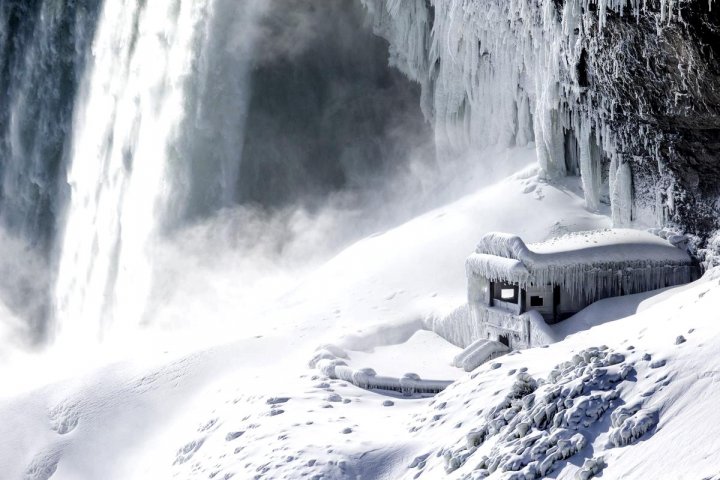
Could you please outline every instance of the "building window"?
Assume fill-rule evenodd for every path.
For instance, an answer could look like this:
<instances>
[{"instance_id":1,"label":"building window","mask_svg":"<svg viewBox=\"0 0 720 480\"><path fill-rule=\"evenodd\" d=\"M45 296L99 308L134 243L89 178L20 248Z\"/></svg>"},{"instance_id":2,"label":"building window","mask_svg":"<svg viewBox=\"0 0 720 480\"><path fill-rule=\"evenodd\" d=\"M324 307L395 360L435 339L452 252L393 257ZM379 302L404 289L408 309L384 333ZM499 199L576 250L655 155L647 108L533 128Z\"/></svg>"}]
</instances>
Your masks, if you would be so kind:
<instances>
[{"instance_id":1,"label":"building window","mask_svg":"<svg viewBox=\"0 0 720 480\"><path fill-rule=\"evenodd\" d=\"M543 307L544 305L544 298L541 296L531 296L530 301L530 306L533 307Z\"/></svg>"},{"instance_id":2,"label":"building window","mask_svg":"<svg viewBox=\"0 0 720 480\"><path fill-rule=\"evenodd\" d=\"M501 301L511 303L518 303L519 286L506 283L496 283L494 290L494 298Z\"/></svg>"}]
</instances>

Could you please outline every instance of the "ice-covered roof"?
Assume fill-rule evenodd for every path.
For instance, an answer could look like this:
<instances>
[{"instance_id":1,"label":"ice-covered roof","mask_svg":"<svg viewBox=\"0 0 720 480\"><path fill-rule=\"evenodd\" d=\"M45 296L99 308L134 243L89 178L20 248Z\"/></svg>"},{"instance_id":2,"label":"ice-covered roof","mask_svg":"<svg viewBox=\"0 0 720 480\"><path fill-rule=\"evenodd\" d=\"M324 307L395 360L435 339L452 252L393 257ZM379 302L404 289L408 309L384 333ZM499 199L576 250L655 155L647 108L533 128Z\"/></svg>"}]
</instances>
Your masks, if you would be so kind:
<instances>
[{"instance_id":1,"label":"ice-covered roof","mask_svg":"<svg viewBox=\"0 0 720 480\"><path fill-rule=\"evenodd\" d=\"M674 246L667 241L648 232L628 229L610 229L604 230L574 233L551 239L545 242L527 245L519 236L505 233L490 233L484 236L477 247L476 252L468 258L467 265L468 273L494 280L506 280L526 285L532 283L539 285L549 283L566 286L570 290L592 297L600 293L606 295L637 292L690 282L695 274L690 257L687 252Z\"/></svg>"}]
</instances>

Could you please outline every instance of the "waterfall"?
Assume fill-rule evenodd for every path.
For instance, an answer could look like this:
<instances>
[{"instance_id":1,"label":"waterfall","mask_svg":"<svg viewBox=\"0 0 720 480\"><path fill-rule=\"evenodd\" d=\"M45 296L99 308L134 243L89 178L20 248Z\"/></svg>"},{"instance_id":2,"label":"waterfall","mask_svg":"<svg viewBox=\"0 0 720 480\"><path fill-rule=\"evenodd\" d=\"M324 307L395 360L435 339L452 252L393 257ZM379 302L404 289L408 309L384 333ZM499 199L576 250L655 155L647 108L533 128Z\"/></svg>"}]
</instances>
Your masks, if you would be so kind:
<instances>
[{"instance_id":1,"label":"waterfall","mask_svg":"<svg viewBox=\"0 0 720 480\"><path fill-rule=\"evenodd\" d=\"M17 235L30 239L30 243L44 251L51 242L55 223L54 218L62 206L57 200L59 189L58 174L62 167L71 127L74 93L87 60L88 45L93 37L97 13L96 2L88 1L66 2L46 1L25 2L11 1L0 3L0 84L3 90L0 99L0 221L3 227Z\"/></svg>"},{"instance_id":2,"label":"waterfall","mask_svg":"<svg viewBox=\"0 0 720 480\"><path fill-rule=\"evenodd\" d=\"M248 101L247 75L253 36L253 18L262 11L266 2L235 2L231 0L113 0L104 3L92 49L92 64L88 67L76 104L67 181L71 190L65 226L60 242L60 257L55 292L55 331L58 339L71 338L73 342L102 337L110 325L117 329L132 328L141 323L152 284L151 245L181 213L198 177L205 183L207 201L227 203L233 198L242 139L243 123ZM233 67L226 67L213 54L221 55ZM221 82L211 89L208 82ZM212 95L222 90L222 99Z\"/></svg>"},{"instance_id":3,"label":"waterfall","mask_svg":"<svg viewBox=\"0 0 720 480\"><path fill-rule=\"evenodd\" d=\"M159 320L164 301L195 294L199 276L179 286L172 276L191 268L196 256L256 254L278 260L300 236L317 237L311 257L318 258L356 238L412 216L428 202L436 182L433 133L421 110L421 89L388 63L388 42L371 31L362 3L356 0L46 0L0 0L0 223L0 272L13 272L0 282L0 307L11 310L13 336L75 345L93 343ZM195 231L226 232L197 247L178 246ZM244 276L237 288L251 291L255 277ZM225 228L212 228L225 219L237 219ZM201 295L191 300L200 306L211 300ZM195 252L187 259L175 253Z\"/></svg>"}]
</instances>

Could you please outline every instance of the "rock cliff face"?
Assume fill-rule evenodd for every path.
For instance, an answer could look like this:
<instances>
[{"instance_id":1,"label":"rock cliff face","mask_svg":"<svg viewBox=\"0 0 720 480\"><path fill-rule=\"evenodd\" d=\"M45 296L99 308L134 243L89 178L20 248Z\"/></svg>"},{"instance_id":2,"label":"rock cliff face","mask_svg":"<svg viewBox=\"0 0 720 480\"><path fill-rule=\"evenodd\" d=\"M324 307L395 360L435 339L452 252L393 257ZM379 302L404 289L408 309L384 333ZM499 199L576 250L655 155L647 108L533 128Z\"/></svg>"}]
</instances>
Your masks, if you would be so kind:
<instances>
[{"instance_id":1,"label":"rock cliff face","mask_svg":"<svg viewBox=\"0 0 720 480\"><path fill-rule=\"evenodd\" d=\"M622 153L632 167L636 202L641 205L652 204L655 197L662 209L658 214L664 222L674 223L690 232L705 236L718 227L718 196L720 188L720 14L717 8L710 10L706 1L681 2L680 16L663 25L657 5L637 19L609 15L606 29L595 38L587 40L588 48L596 53L587 67L590 89L594 98L609 97L615 106L611 124L624 146Z\"/></svg>"},{"instance_id":2,"label":"rock cliff face","mask_svg":"<svg viewBox=\"0 0 720 480\"><path fill-rule=\"evenodd\" d=\"M524 144L535 140L539 159L547 176L582 175L589 209L601 209L609 203L616 225L671 226L705 239L718 228L720 93L720 14L706 1L530 0L363 0L374 19L376 32L391 41L392 62L424 87L425 110L434 122L439 147L451 156L461 150L491 144Z\"/></svg>"}]
</instances>

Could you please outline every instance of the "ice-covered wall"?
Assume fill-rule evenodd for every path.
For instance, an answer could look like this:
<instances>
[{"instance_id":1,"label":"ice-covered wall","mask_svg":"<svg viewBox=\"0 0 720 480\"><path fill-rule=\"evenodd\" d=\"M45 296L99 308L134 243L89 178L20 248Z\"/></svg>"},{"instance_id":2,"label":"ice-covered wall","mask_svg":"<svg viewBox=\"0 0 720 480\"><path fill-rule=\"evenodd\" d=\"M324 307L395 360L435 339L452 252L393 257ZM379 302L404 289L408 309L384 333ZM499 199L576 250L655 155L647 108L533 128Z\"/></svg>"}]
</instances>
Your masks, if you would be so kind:
<instances>
[{"instance_id":1,"label":"ice-covered wall","mask_svg":"<svg viewBox=\"0 0 720 480\"><path fill-rule=\"evenodd\" d=\"M440 336L449 342L464 349L466 354L470 355L475 348L474 343L483 340L498 341L501 335L505 336L512 349L528 348L554 343L558 339L539 312L532 310L521 315L516 315L502 309L491 307L481 302L471 300L468 304L460 307L445 317L431 317L425 320L424 327Z\"/></svg>"},{"instance_id":2,"label":"ice-covered wall","mask_svg":"<svg viewBox=\"0 0 720 480\"><path fill-rule=\"evenodd\" d=\"M439 153L447 157L490 145L511 146L535 142L539 162L549 180L567 174L581 174L588 207L593 211L610 202L615 225L676 223L693 233L705 234L717 227L717 161L718 143L711 139L720 131L718 91L718 53L720 21L709 0L362 0L369 10L377 33L386 37L392 45L391 62L424 87L425 110L434 123ZM712 179L702 174L711 171Z\"/></svg>"},{"instance_id":3,"label":"ice-covered wall","mask_svg":"<svg viewBox=\"0 0 720 480\"><path fill-rule=\"evenodd\" d=\"M574 300L580 299L586 305L603 298L638 293L688 283L698 278L698 271L687 252L650 233L628 229L614 229L604 231L580 232L559 237L537 244L526 245L519 236L500 233L488 233L481 240L474 254L467 259L466 267L470 285L470 303L488 303L481 296L482 285L473 283L473 279L483 278L492 281L511 281L526 289L534 285L557 285Z\"/></svg>"}]
</instances>

